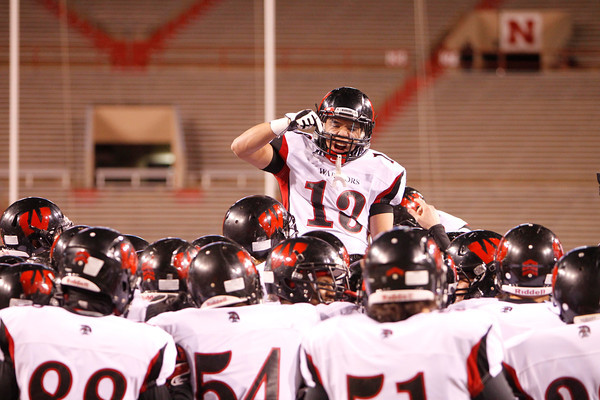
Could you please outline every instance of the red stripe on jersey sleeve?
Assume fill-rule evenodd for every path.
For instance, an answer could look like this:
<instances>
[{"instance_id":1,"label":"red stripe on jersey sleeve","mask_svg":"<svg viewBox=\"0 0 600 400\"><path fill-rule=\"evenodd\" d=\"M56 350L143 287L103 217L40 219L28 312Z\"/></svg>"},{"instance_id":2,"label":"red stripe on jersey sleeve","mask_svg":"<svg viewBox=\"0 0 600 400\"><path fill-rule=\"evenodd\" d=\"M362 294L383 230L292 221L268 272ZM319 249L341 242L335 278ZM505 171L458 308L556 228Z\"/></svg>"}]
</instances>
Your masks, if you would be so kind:
<instances>
[{"instance_id":1,"label":"red stripe on jersey sleeve","mask_svg":"<svg viewBox=\"0 0 600 400\"><path fill-rule=\"evenodd\" d=\"M396 195L398 193L404 172L395 178L394 182L385 190L378 195L375 200L374 204L382 202L383 198L387 200L386 203L389 203Z\"/></svg>"}]
</instances>

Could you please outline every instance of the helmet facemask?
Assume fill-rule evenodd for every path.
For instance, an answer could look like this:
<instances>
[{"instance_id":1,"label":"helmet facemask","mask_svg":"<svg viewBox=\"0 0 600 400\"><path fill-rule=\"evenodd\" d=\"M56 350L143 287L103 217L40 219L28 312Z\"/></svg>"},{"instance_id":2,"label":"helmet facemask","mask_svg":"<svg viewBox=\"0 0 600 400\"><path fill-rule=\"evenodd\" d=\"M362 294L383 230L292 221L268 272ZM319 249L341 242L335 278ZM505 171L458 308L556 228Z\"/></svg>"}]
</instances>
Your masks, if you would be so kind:
<instances>
[{"instance_id":1,"label":"helmet facemask","mask_svg":"<svg viewBox=\"0 0 600 400\"><path fill-rule=\"evenodd\" d=\"M324 132L314 131L316 145L323 151L326 156L336 158L339 154L344 162L351 161L360 157L370 147L371 133L370 124L366 122L361 122L359 118L350 118L340 117L351 122L348 130L350 135L346 136L331 132L331 122L327 122L333 120L333 125L337 125L341 121L337 114L323 112L321 117L324 124Z\"/></svg>"}]
</instances>

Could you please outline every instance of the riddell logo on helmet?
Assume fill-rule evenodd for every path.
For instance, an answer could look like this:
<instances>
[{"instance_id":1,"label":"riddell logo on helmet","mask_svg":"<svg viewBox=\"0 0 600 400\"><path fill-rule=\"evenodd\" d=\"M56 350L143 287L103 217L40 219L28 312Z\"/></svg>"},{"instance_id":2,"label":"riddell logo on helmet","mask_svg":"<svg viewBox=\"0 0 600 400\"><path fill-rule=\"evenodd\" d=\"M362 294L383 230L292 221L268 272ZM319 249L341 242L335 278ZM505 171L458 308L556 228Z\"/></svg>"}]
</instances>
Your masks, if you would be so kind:
<instances>
[{"instance_id":1,"label":"riddell logo on helmet","mask_svg":"<svg viewBox=\"0 0 600 400\"><path fill-rule=\"evenodd\" d=\"M545 290L544 288L524 288L522 289L518 287L514 288L514 294L516 295L533 297L546 295Z\"/></svg>"},{"instance_id":2,"label":"riddell logo on helmet","mask_svg":"<svg viewBox=\"0 0 600 400\"><path fill-rule=\"evenodd\" d=\"M19 225L26 236L28 236L35 232L33 228L44 231L48 230L49 224L49 218L51 214L51 211L49 207L42 207L36 212L25 212L19 216Z\"/></svg>"},{"instance_id":3,"label":"riddell logo on helmet","mask_svg":"<svg viewBox=\"0 0 600 400\"><path fill-rule=\"evenodd\" d=\"M279 204L274 204L272 208L268 209L263 213L259 216L258 220L261 226L270 238L278 229L283 229L283 212Z\"/></svg>"}]
</instances>

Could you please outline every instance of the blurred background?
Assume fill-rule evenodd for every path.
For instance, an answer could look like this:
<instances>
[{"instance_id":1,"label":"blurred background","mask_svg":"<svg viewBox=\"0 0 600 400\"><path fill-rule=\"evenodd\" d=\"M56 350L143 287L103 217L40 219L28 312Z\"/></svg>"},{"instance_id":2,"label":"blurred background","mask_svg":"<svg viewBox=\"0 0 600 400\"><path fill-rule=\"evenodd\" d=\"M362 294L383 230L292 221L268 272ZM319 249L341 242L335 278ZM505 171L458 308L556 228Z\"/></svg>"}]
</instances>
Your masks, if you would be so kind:
<instances>
[{"instance_id":1,"label":"blurred background","mask_svg":"<svg viewBox=\"0 0 600 400\"><path fill-rule=\"evenodd\" d=\"M534 222L554 230L566 249L600 242L600 195L596 173L600 171L600 8L599 0L465 0L281 1L275 1L275 116L315 106L328 91L339 86L355 86L371 97L377 116L372 145L407 168L407 185L418 189L437 208L463 218L474 228L490 229L502 234L519 223ZM77 224L108 226L153 241L169 235L191 240L205 234L220 233L225 211L240 197L265 192L264 174L238 160L229 149L231 141L250 126L265 120L265 0L20 0L19 5L19 125L18 198L37 195L52 200ZM9 0L0 2L0 141L0 209L9 204L9 73L10 47Z\"/></svg>"}]
</instances>

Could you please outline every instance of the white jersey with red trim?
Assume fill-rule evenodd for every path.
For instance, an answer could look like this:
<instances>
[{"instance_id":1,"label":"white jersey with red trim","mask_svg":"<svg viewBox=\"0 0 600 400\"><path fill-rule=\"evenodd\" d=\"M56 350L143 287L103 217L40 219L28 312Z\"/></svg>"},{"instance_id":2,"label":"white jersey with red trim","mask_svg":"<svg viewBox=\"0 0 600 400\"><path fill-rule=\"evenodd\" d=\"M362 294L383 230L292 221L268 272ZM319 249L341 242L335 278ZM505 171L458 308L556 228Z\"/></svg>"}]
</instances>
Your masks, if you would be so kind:
<instances>
[{"instance_id":1,"label":"white jersey with red trim","mask_svg":"<svg viewBox=\"0 0 600 400\"><path fill-rule=\"evenodd\" d=\"M596 321L574 324L567 324L549 329L541 329L525 333L514 337L505 343L506 353L506 368L508 372L509 382L513 380L518 388L532 399L598 399L600 383L600 321Z\"/></svg>"},{"instance_id":2,"label":"white jersey with red trim","mask_svg":"<svg viewBox=\"0 0 600 400\"><path fill-rule=\"evenodd\" d=\"M483 388L482 380L496 376L501 372L503 356L502 344L492 319L488 314L473 310L459 313L437 312L418 314L404 321L392 323L380 323L365 315L358 314L328 319L315 327L305 338L302 345L305 355L302 366L302 373L309 387L314 385L314 379L318 379L331 399L352 399L357 398L388 399L401 398L402 392L406 398L453 399L468 399L480 393Z\"/></svg>"},{"instance_id":3,"label":"white jersey with red trim","mask_svg":"<svg viewBox=\"0 0 600 400\"><path fill-rule=\"evenodd\" d=\"M340 238L350 254L364 254L367 244L369 216L371 206L375 204L400 205L406 183L406 172L404 167L380 152L369 149L361 157L341 165L341 174L336 173L336 164L324 156L308 136L294 132L288 132L280 139L272 142L273 149L283 158L284 164L281 170L275 174L280 186L283 204L295 218L299 234L316 229L330 231Z\"/></svg>"},{"instance_id":4,"label":"white jersey with red trim","mask_svg":"<svg viewBox=\"0 0 600 400\"><path fill-rule=\"evenodd\" d=\"M137 399L141 393L155 384L163 385L175 368L176 349L172 338L160 329L112 315L96 317L76 314L59 307L22 306L0 309L0 358L14 365L21 399L55 398L65 399L102 398Z\"/></svg>"},{"instance_id":5,"label":"white jersey with red trim","mask_svg":"<svg viewBox=\"0 0 600 400\"><path fill-rule=\"evenodd\" d=\"M299 370L299 348L302 334L313 327L319 320L319 316L314 306L307 304L283 305L276 303L208 309L188 309L160 314L147 322L162 328L172 335L177 345L184 349L190 368L195 399L203 397L197 392L212 391L220 398L280 399L294 400L301 381Z\"/></svg>"},{"instance_id":6,"label":"white jersey with red trim","mask_svg":"<svg viewBox=\"0 0 600 400\"><path fill-rule=\"evenodd\" d=\"M452 310L458 310L468 308L475 308L492 314L496 318L502 339L506 340L514 336L533 329L542 329L564 325L559 316L559 311L551 302L533 303L519 303L494 299L478 301L480 299L469 299L457 303L451 307Z\"/></svg>"}]
</instances>

